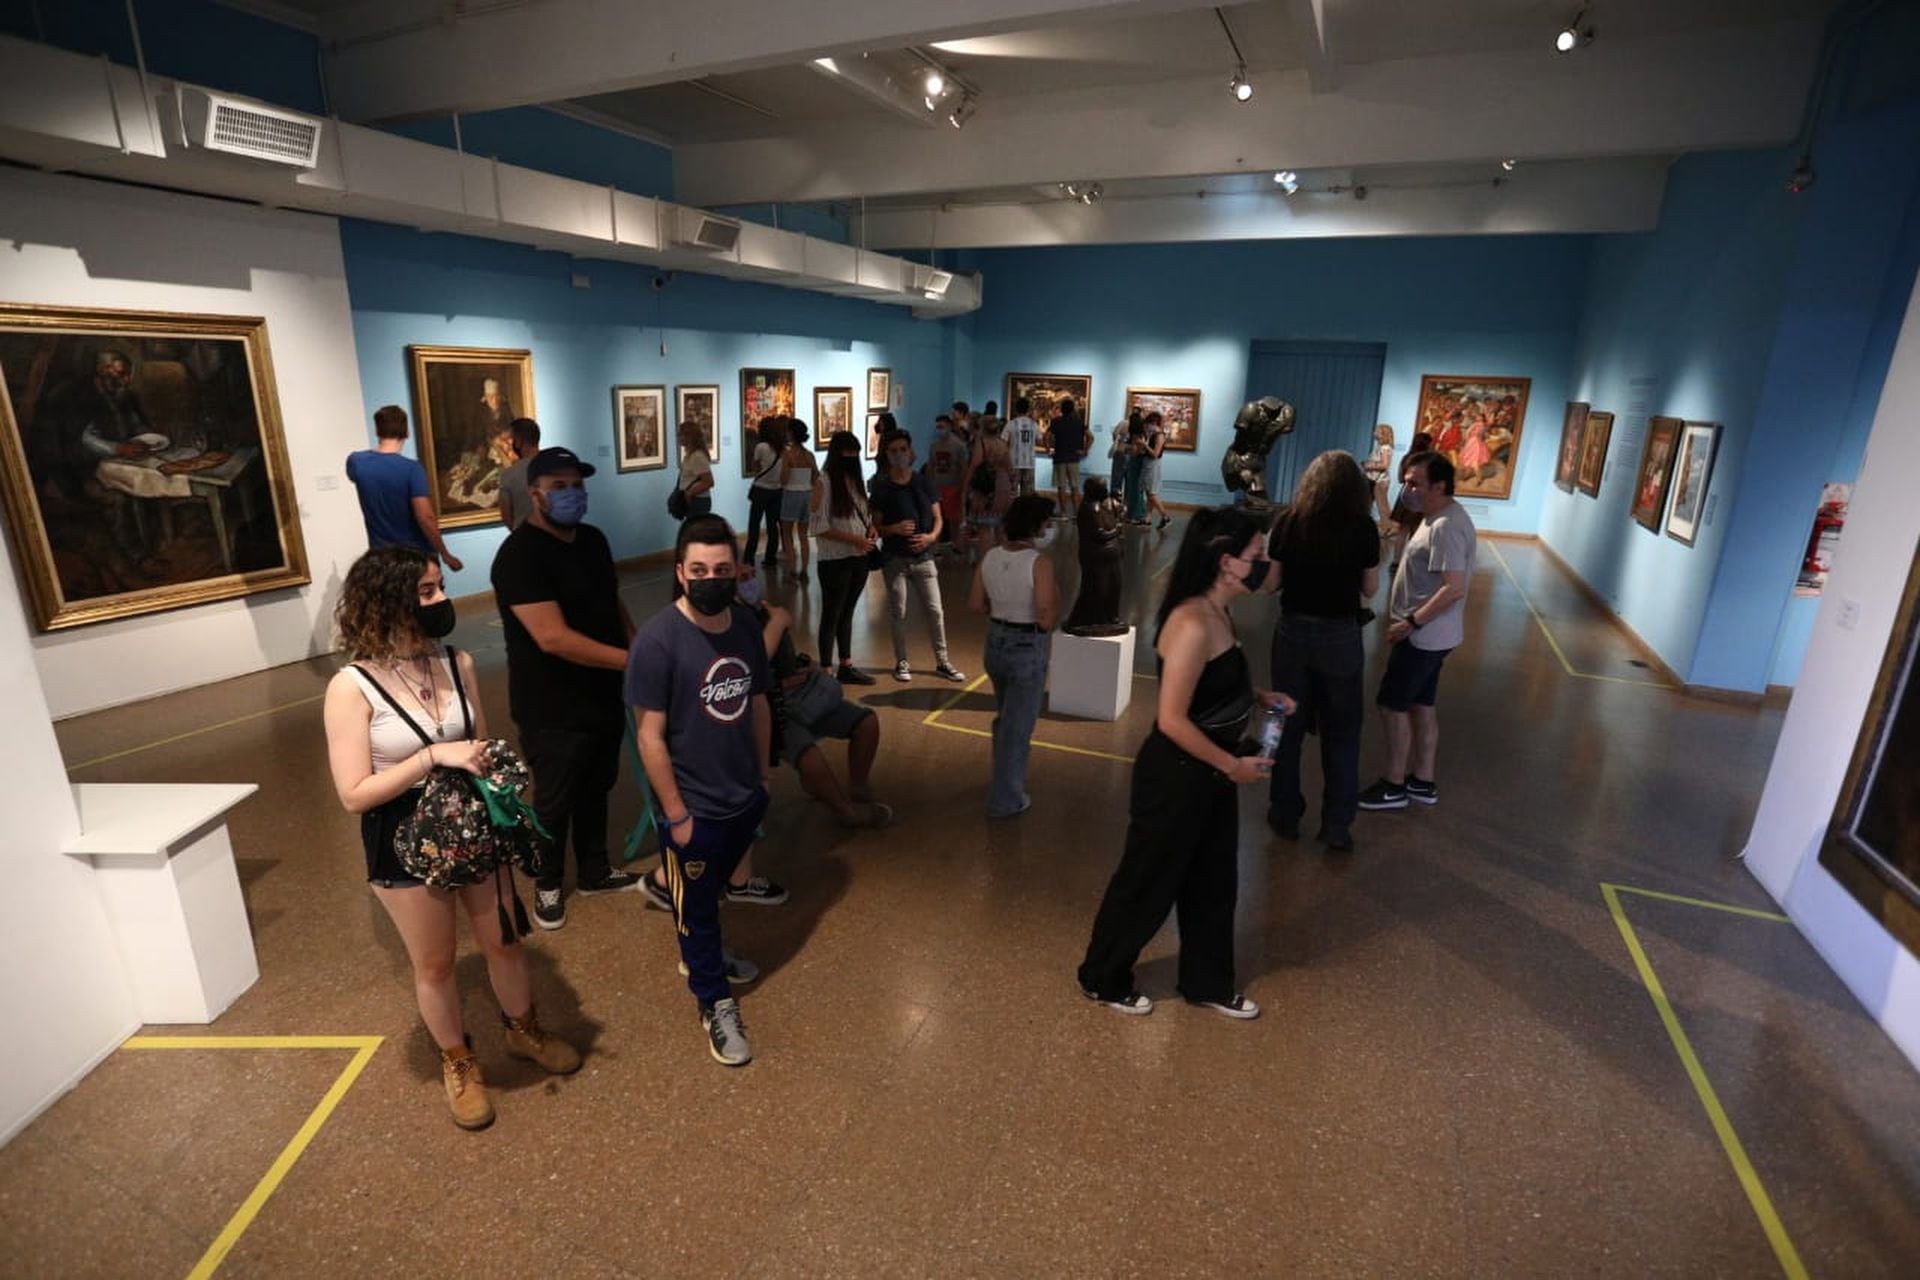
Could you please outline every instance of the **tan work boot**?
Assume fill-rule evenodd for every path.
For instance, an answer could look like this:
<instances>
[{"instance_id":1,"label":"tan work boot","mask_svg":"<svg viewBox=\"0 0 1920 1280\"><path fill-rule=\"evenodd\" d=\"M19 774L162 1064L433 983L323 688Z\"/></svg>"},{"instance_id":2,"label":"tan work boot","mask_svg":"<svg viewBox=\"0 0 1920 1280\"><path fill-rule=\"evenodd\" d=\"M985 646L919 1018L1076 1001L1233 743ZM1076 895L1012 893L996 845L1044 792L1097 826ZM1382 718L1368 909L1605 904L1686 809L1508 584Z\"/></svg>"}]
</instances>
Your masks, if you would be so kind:
<instances>
[{"instance_id":1,"label":"tan work boot","mask_svg":"<svg viewBox=\"0 0 1920 1280\"><path fill-rule=\"evenodd\" d=\"M482 1078L479 1062L468 1044L457 1048L441 1050L443 1082L454 1122L463 1129L476 1130L489 1126L495 1120L495 1113Z\"/></svg>"},{"instance_id":2,"label":"tan work boot","mask_svg":"<svg viewBox=\"0 0 1920 1280\"><path fill-rule=\"evenodd\" d=\"M508 1049L513 1056L534 1062L551 1074L571 1074L582 1066L582 1057L576 1049L564 1041L544 1031L538 1024L535 1009L530 1006L526 1014L517 1020L502 1013Z\"/></svg>"}]
</instances>

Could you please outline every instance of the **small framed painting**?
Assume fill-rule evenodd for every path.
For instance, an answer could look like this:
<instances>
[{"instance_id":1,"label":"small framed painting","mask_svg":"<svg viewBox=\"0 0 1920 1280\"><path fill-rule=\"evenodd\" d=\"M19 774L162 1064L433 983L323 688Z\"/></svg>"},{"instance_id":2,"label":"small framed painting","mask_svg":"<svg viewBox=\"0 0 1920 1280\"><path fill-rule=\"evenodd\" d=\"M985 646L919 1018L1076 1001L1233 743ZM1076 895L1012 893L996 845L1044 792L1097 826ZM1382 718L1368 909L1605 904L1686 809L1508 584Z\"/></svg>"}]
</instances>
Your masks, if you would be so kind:
<instances>
[{"instance_id":1,"label":"small framed painting","mask_svg":"<svg viewBox=\"0 0 1920 1280\"><path fill-rule=\"evenodd\" d=\"M869 460L875 460L879 458L881 432L880 421L884 411L870 411L866 416L866 440L865 457Z\"/></svg>"},{"instance_id":2,"label":"small framed painting","mask_svg":"<svg viewBox=\"0 0 1920 1280\"><path fill-rule=\"evenodd\" d=\"M743 367L740 371L741 401L741 438L740 461L742 478L750 478L752 474L751 459L760 420L765 416L793 417L796 404L795 371L790 369Z\"/></svg>"},{"instance_id":3,"label":"small framed painting","mask_svg":"<svg viewBox=\"0 0 1920 1280\"><path fill-rule=\"evenodd\" d=\"M1006 398L1003 406L1010 418L1013 413L1013 406L1022 396L1030 401L1029 414L1040 427L1036 453L1047 456L1051 454L1051 426L1058 403L1065 398L1072 398L1083 421L1089 419L1092 379L1090 375L1066 375L1037 373L1008 373L1006 377Z\"/></svg>"},{"instance_id":4,"label":"small framed painting","mask_svg":"<svg viewBox=\"0 0 1920 1280\"><path fill-rule=\"evenodd\" d=\"M1649 423L1636 476L1631 513L1632 519L1651 532L1658 533L1664 511L1675 451L1684 424L1678 419L1667 417L1653 417Z\"/></svg>"},{"instance_id":5,"label":"small framed painting","mask_svg":"<svg viewBox=\"0 0 1920 1280\"><path fill-rule=\"evenodd\" d=\"M1582 441L1591 406L1585 402L1568 402L1565 411L1554 480L1556 486L1569 493L1574 491L1582 453Z\"/></svg>"},{"instance_id":6,"label":"small framed painting","mask_svg":"<svg viewBox=\"0 0 1920 1280\"><path fill-rule=\"evenodd\" d=\"M443 529L498 524L498 488L501 471L513 461L509 429L515 417L534 417L532 360L529 351L417 345L408 347L413 376L418 457L426 471L438 521Z\"/></svg>"},{"instance_id":7,"label":"small framed painting","mask_svg":"<svg viewBox=\"0 0 1920 1280\"><path fill-rule=\"evenodd\" d=\"M1666 535L1690 547L1695 545L1702 520L1720 428L1718 424L1688 422L1683 429L1673 470L1672 497L1666 524Z\"/></svg>"},{"instance_id":8,"label":"small framed painting","mask_svg":"<svg viewBox=\"0 0 1920 1280\"><path fill-rule=\"evenodd\" d=\"M1530 378L1518 377L1423 375L1414 428L1431 434L1434 450L1448 457L1456 467L1456 494L1463 496L1506 500L1511 495L1530 387Z\"/></svg>"},{"instance_id":9,"label":"small framed painting","mask_svg":"<svg viewBox=\"0 0 1920 1280\"><path fill-rule=\"evenodd\" d=\"M817 449L825 449L833 434L851 430L852 389L848 387L815 388L813 395L814 417L814 444Z\"/></svg>"},{"instance_id":10,"label":"small framed painting","mask_svg":"<svg viewBox=\"0 0 1920 1280\"><path fill-rule=\"evenodd\" d=\"M871 410L885 410L890 407L892 386L891 368L869 368L867 372L867 408Z\"/></svg>"},{"instance_id":11,"label":"small framed painting","mask_svg":"<svg viewBox=\"0 0 1920 1280\"><path fill-rule=\"evenodd\" d=\"M1614 417L1612 412L1589 411L1582 435L1579 465L1575 483L1577 490L1597 499L1602 480Z\"/></svg>"},{"instance_id":12,"label":"small framed painting","mask_svg":"<svg viewBox=\"0 0 1920 1280\"><path fill-rule=\"evenodd\" d=\"M710 384L676 385L676 442L680 430L691 423L701 431L710 460L717 467L721 457L721 434L718 428L718 386Z\"/></svg>"},{"instance_id":13,"label":"small framed painting","mask_svg":"<svg viewBox=\"0 0 1920 1280\"><path fill-rule=\"evenodd\" d=\"M617 386L613 388L616 463L618 472L654 470L665 467L664 422L665 390L663 386Z\"/></svg>"},{"instance_id":14,"label":"small framed painting","mask_svg":"<svg viewBox=\"0 0 1920 1280\"><path fill-rule=\"evenodd\" d=\"M1201 393L1195 388L1127 387L1127 413L1140 412L1143 416L1156 411L1162 415L1165 437L1164 452L1196 451Z\"/></svg>"}]
</instances>

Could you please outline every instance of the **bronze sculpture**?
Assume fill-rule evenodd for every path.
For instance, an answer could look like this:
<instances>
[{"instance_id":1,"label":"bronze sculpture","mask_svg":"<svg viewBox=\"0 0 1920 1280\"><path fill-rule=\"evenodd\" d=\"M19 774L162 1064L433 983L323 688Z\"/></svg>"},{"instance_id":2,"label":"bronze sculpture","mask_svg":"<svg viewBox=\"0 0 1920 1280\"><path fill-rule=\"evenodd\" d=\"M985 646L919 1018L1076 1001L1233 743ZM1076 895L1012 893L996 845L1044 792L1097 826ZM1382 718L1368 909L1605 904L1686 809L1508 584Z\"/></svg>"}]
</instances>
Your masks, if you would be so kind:
<instances>
[{"instance_id":1,"label":"bronze sculpture","mask_svg":"<svg viewBox=\"0 0 1920 1280\"><path fill-rule=\"evenodd\" d=\"M1221 463L1223 480L1229 493L1238 494L1236 501L1249 506L1267 508L1273 505L1266 492L1265 473L1268 454L1281 436L1291 432L1295 425L1295 411L1292 405L1273 395L1246 403L1236 416L1233 439Z\"/></svg>"},{"instance_id":2,"label":"bronze sculpture","mask_svg":"<svg viewBox=\"0 0 1920 1280\"><path fill-rule=\"evenodd\" d=\"M1083 496L1076 522L1078 533L1078 554L1081 576L1079 591L1064 629L1070 634L1085 636L1122 636L1130 628L1120 620L1123 511L1119 500L1110 496L1106 480L1095 477L1084 481Z\"/></svg>"}]
</instances>

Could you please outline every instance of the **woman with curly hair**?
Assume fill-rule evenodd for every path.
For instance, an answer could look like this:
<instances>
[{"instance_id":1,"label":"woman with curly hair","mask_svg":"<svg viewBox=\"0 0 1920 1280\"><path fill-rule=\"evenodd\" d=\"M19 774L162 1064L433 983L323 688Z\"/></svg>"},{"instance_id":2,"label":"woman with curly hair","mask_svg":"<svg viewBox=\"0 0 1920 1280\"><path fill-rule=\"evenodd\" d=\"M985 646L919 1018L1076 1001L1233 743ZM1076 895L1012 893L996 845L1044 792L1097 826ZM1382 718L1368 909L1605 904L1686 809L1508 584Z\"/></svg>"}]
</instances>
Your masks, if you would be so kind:
<instances>
[{"instance_id":1,"label":"woman with curly hair","mask_svg":"<svg viewBox=\"0 0 1920 1280\"><path fill-rule=\"evenodd\" d=\"M495 1115L463 1024L455 973L457 903L484 953L491 984L502 1011L507 1051L560 1075L579 1069L581 1057L572 1046L542 1030L536 1018L524 950L503 929L495 886L489 882L453 889L433 888L408 874L395 852L395 831L418 803L428 777L437 766L480 774L489 743L472 657L441 644L456 619L437 563L414 548L391 546L368 551L350 567L335 617L340 647L351 661L328 684L323 705L330 769L342 806L360 816L367 882L402 937L412 967L416 997L424 1023L440 1051L444 1088L455 1123L465 1129L485 1128Z\"/></svg>"}]
</instances>

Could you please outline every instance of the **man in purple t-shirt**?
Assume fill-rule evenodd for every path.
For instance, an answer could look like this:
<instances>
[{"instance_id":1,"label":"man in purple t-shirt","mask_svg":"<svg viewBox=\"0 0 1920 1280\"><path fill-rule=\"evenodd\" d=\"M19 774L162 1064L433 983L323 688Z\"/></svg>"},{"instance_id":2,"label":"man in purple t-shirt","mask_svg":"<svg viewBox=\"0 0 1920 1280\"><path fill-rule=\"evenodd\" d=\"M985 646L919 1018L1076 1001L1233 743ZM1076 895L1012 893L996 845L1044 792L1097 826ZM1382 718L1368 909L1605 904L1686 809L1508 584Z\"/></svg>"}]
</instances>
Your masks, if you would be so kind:
<instances>
[{"instance_id":1,"label":"man in purple t-shirt","mask_svg":"<svg viewBox=\"0 0 1920 1280\"><path fill-rule=\"evenodd\" d=\"M750 846L767 807L772 718L767 693L771 682L762 635L746 612L734 609L737 564L733 530L721 517L705 516L684 521L676 541L678 599L639 629L630 648L625 687L653 803L682 961L713 1056L724 1065L743 1066L752 1059L737 1001L729 995L729 976L757 973L746 962L730 961L722 947L718 910L723 888Z\"/></svg>"}]
</instances>

